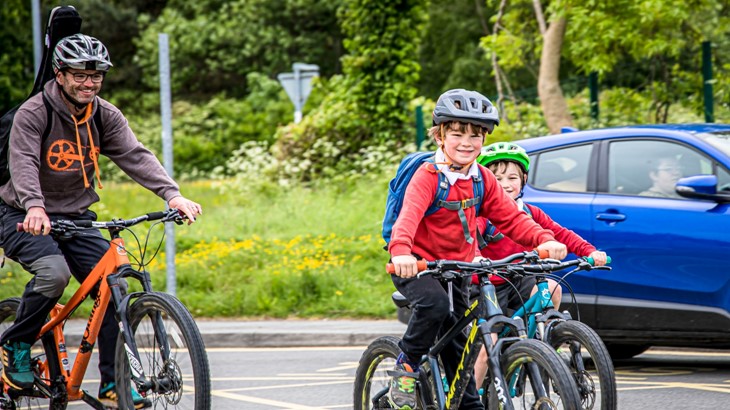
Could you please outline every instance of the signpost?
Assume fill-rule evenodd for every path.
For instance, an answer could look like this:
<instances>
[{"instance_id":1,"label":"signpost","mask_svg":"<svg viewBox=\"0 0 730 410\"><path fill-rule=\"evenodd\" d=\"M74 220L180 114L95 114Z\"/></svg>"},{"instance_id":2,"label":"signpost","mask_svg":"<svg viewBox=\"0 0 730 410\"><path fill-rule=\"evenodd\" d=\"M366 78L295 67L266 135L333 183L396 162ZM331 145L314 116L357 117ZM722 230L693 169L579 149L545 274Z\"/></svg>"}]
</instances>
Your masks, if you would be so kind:
<instances>
[{"instance_id":1,"label":"signpost","mask_svg":"<svg viewBox=\"0 0 730 410\"><path fill-rule=\"evenodd\" d=\"M319 74L319 67L313 64L297 63L292 64L293 72L289 73L280 73L277 77L280 82L287 93L295 108L294 119L294 123L299 123L302 118L302 109L311 91L311 79Z\"/></svg>"}]
</instances>

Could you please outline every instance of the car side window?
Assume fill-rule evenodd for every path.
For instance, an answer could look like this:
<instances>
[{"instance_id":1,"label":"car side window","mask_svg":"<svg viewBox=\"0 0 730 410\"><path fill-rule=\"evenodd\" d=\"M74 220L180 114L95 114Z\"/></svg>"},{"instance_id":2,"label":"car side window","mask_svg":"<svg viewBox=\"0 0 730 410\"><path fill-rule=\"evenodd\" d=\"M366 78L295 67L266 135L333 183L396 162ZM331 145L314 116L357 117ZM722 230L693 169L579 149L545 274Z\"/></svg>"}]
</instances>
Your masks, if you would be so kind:
<instances>
[{"instance_id":1,"label":"car side window","mask_svg":"<svg viewBox=\"0 0 730 410\"><path fill-rule=\"evenodd\" d=\"M591 143L586 145L574 146L556 150L541 153L535 158L530 159L536 163L535 169L531 171L531 183L535 188L554 191L581 192L587 192L587 185L588 171L592 148Z\"/></svg>"},{"instance_id":2,"label":"car side window","mask_svg":"<svg viewBox=\"0 0 730 410\"><path fill-rule=\"evenodd\" d=\"M730 173L726 170L724 168L718 167L718 174L717 172L718 180L718 184L717 186L718 192L730 193Z\"/></svg>"},{"instance_id":3,"label":"car side window","mask_svg":"<svg viewBox=\"0 0 730 410\"><path fill-rule=\"evenodd\" d=\"M706 174L712 174L712 162L701 154L683 145L653 140L612 141L609 146L609 193L616 194L682 199L676 192L674 188L678 179L686 176Z\"/></svg>"}]
</instances>

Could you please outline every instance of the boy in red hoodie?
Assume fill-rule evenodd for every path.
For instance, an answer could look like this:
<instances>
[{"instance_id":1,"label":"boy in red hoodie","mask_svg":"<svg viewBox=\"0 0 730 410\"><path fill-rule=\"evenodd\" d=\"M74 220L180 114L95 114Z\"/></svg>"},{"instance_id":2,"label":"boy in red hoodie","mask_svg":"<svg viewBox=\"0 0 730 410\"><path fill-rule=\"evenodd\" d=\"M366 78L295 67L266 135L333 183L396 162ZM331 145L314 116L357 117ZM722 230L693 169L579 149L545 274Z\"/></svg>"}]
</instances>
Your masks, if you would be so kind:
<instances>
[{"instance_id":1,"label":"boy in red hoodie","mask_svg":"<svg viewBox=\"0 0 730 410\"><path fill-rule=\"evenodd\" d=\"M579 256L588 256L593 258L596 266L606 265L607 256L574 232L558 224L538 207L525 203L522 199L524 185L526 184L530 163L529 157L523 148L516 144L508 142L496 142L484 148L476 161L490 170L504 190L513 200L513 206L521 212L532 217L534 221L542 227L550 230L558 241L565 244L569 252ZM493 275L490 280L496 287L497 298L503 311L507 314L520 308L522 303L537 291L535 277L527 276L512 280L512 284L518 289L519 293L503 279ZM498 231L484 218L480 216L477 221L479 232L484 232L488 245L481 250L481 255L490 259L500 259L512 254L531 249L516 242L509 235L505 236ZM480 388L486 371L486 352L483 347L475 366L476 386ZM559 284L551 279L547 279L552 296L551 298L555 309L559 309L562 296L562 289ZM478 284L478 278L474 277L471 282Z\"/></svg>"},{"instance_id":2,"label":"boy in red hoodie","mask_svg":"<svg viewBox=\"0 0 730 410\"><path fill-rule=\"evenodd\" d=\"M441 329L450 327L466 311L469 280L453 281L453 300L450 300L447 285L429 276L417 279L417 259L435 260L440 259L472 261L478 253L476 237L477 216L485 217L523 246L547 251L551 258L562 259L568 254L565 245L557 242L550 231L539 226L527 215L515 207L514 202L504 191L492 174L476 162L487 134L491 133L499 121L498 111L489 100L478 92L457 89L446 92L439 97L433 113L433 126L428 133L439 147L435 154L435 164L427 163L416 171L406 190L403 207L393 227L388 249L396 272L392 278L396 287L411 303L414 309L406 331L399 345L403 353L397 359L388 397L394 408L403 410L416 408L415 379L420 359L434 342ZM430 215L424 216L437 193L439 172L444 174L450 186L446 204L461 203L460 209L442 207ZM448 378L453 377L465 343L465 336L444 350L441 357ZM474 382L470 381L459 409L483 409ZM484 183L484 199L474 198L473 183Z\"/></svg>"}]
</instances>

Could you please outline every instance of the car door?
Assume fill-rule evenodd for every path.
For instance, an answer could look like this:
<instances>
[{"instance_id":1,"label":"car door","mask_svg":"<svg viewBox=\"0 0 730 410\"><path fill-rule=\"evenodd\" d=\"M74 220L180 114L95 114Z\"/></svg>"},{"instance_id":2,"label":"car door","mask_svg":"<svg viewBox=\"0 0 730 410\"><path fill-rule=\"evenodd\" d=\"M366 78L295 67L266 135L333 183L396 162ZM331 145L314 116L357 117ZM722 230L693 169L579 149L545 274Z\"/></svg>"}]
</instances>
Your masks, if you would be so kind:
<instances>
[{"instance_id":1,"label":"car door","mask_svg":"<svg viewBox=\"0 0 730 410\"><path fill-rule=\"evenodd\" d=\"M613 258L613 270L607 275L595 276L600 329L707 331L718 325L715 316L724 321L728 320L725 308L730 281L727 257L730 246L730 211L727 204L719 204L713 201L682 198L677 195L665 196L660 180L671 180L692 175L717 173L721 180L726 177L727 170L717 167L713 160L692 146L666 140L637 138L604 141L601 148L601 185L607 191L596 195L592 205L593 221L593 243ZM697 310L707 314L698 316Z\"/></svg>"}]
</instances>

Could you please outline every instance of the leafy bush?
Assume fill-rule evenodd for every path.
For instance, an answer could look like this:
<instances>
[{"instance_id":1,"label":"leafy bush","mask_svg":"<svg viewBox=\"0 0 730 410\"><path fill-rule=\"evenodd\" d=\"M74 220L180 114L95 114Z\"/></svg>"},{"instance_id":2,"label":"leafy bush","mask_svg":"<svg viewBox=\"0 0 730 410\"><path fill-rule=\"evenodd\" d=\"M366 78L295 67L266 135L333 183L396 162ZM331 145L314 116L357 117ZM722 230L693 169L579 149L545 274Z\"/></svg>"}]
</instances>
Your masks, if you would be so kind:
<instances>
[{"instance_id":1,"label":"leafy bush","mask_svg":"<svg viewBox=\"0 0 730 410\"><path fill-rule=\"evenodd\" d=\"M294 157L309 162L307 168L295 176L309 181L316 177L335 178L356 167L357 158L373 150L373 146L378 145L390 150L401 146L414 135L411 101L415 97L419 68L417 61L417 43L424 18L424 0L405 0L390 2L367 0L350 0L340 11L341 25L346 36L344 44L349 53L342 60L344 76L333 76L328 82L321 82L317 91L323 96L319 106L315 108L298 124L291 124L278 130L275 145L272 151L281 162Z\"/></svg>"},{"instance_id":2,"label":"leafy bush","mask_svg":"<svg viewBox=\"0 0 730 410\"><path fill-rule=\"evenodd\" d=\"M246 141L262 141L268 145L272 143L277 127L289 121L293 115L293 109L284 90L278 82L258 73L250 73L248 77L252 89L245 99L239 100L220 95L200 104L182 100L173 103L173 145L175 176L183 178L193 178L208 174L218 166L220 170L232 153ZM127 114L132 129L143 144L161 156L162 151L161 132L162 128L159 114L154 111L147 111L142 113L134 112ZM103 176L112 176L116 179L121 178L122 173L114 164L103 162Z\"/></svg>"}]
</instances>

